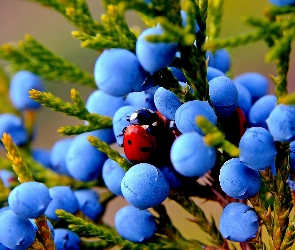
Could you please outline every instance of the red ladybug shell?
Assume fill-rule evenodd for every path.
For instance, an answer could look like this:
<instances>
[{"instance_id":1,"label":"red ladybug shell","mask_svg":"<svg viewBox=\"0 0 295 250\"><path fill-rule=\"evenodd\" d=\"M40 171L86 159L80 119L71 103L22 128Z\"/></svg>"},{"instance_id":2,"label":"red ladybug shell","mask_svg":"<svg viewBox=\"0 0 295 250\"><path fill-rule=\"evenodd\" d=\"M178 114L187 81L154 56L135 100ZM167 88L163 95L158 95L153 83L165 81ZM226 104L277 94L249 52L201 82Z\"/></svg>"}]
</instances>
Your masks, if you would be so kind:
<instances>
[{"instance_id":1,"label":"red ladybug shell","mask_svg":"<svg viewBox=\"0 0 295 250\"><path fill-rule=\"evenodd\" d=\"M161 124L164 126L169 127L170 123L170 122L171 121L166 118L157 110L156 113L158 115L159 119L159 121L162 121L158 123Z\"/></svg>"},{"instance_id":2,"label":"red ladybug shell","mask_svg":"<svg viewBox=\"0 0 295 250\"><path fill-rule=\"evenodd\" d=\"M240 136L241 137L242 137L246 130L247 124L247 122L244 114L241 108L239 107L237 107L236 110L239 120Z\"/></svg>"},{"instance_id":3,"label":"red ladybug shell","mask_svg":"<svg viewBox=\"0 0 295 250\"><path fill-rule=\"evenodd\" d=\"M147 131L145 126L139 125L129 125L124 131L123 138L123 142L124 152L126 156L131 162L135 163L139 163L144 162L148 163L152 162L156 155L157 144L155 135L152 134Z\"/></svg>"}]
</instances>

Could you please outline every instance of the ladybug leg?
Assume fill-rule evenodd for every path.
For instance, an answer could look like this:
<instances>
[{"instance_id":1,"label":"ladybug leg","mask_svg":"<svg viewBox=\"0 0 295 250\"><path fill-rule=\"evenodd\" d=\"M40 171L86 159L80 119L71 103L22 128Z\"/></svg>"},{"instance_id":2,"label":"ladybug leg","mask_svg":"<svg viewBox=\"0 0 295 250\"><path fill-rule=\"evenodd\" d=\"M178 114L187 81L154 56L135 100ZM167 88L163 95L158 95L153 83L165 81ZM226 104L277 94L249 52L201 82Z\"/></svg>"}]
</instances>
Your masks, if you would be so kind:
<instances>
[{"instance_id":1,"label":"ladybug leg","mask_svg":"<svg viewBox=\"0 0 295 250\"><path fill-rule=\"evenodd\" d=\"M124 127L121 133L122 134L117 135L119 136L123 136L127 128L128 127Z\"/></svg>"},{"instance_id":2,"label":"ladybug leg","mask_svg":"<svg viewBox=\"0 0 295 250\"><path fill-rule=\"evenodd\" d=\"M130 122L130 116L126 116L126 121ZM126 129L126 128L125 127L125 129Z\"/></svg>"},{"instance_id":3,"label":"ladybug leg","mask_svg":"<svg viewBox=\"0 0 295 250\"><path fill-rule=\"evenodd\" d=\"M116 135L116 137L118 137L123 136L125 131L126 131L126 127L124 128L123 128L122 132Z\"/></svg>"}]
</instances>

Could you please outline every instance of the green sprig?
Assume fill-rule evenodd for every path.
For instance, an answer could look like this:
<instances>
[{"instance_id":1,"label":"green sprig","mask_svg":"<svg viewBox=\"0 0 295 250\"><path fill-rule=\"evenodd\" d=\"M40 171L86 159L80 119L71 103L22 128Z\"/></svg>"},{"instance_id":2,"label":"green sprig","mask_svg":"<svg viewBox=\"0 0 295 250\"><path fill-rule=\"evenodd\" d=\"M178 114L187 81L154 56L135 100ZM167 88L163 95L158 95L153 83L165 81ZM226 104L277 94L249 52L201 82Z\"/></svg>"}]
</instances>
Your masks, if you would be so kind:
<instances>
[{"instance_id":1,"label":"green sprig","mask_svg":"<svg viewBox=\"0 0 295 250\"><path fill-rule=\"evenodd\" d=\"M74 116L82 120L86 120L95 128L99 128L101 129L106 128L110 128L112 125L112 120L110 117L98 115L99 114L89 113L84 104L82 104L80 95L78 91L74 89L71 90L71 96L74 101L74 104L67 102L65 102L51 93L49 92L42 92L34 89L29 91L30 97L44 106L48 107L55 111L61 112L69 116Z\"/></svg>"},{"instance_id":2,"label":"green sprig","mask_svg":"<svg viewBox=\"0 0 295 250\"><path fill-rule=\"evenodd\" d=\"M127 240L122 239L116 232L108 227L104 227L100 225L96 225L92 223L88 222L69 213L61 209L56 209L56 213L58 217L65 220L70 224L69 227L70 229L80 235L90 237L94 236L98 237L102 240L107 243L109 247L116 245L122 249L135 249L139 250L158 249L163 249L164 245L162 242L141 244L133 243Z\"/></svg>"},{"instance_id":3,"label":"green sprig","mask_svg":"<svg viewBox=\"0 0 295 250\"><path fill-rule=\"evenodd\" d=\"M278 102L280 104L291 105L295 105L295 92L284 96L279 97Z\"/></svg>"},{"instance_id":4,"label":"green sprig","mask_svg":"<svg viewBox=\"0 0 295 250\"><path fill-rule=\"evenodd\" d=\"M154 19L156 20L155 21L161 24L161 27L166 31L162 34L160 35L151 35L146 37L146 40L152 42L156 43L158 42L169 43L176 42L180 43L185 46L190 46L194 44L195 38L195 34L191 32L190 27L190 26L186 29L183 28L170 22L164 17L158 17Z\"/></svg>"},{"instance_id":5,"label":"green sprig","mask_svg":"<svg viewBox=\"0 0 295 250\"><path fill-rule=\"evenodd\" d=\"M232 48L240 46L242 46L262 40L265 40L273 36L273 34L277 34L280 30L282 30L294 27L295 21L291 19L289 20L285 20L279 23L278 22L270 23L266 26L261 27L254 31L247 32L239 35L221 39L222 38L218 38L213 41L209 41L206 45L205 43L203 47L205 50L209 50L213 52L219 49L224 48Z\"/></svg>"},{"instance_id":6,"label":"green sprig","mask_svg":"<svg viewBox=\"0 0 295 250\"><path fill-rule=\"evenodd\" d=\"M88 238L83 237L81 240L82 240L81 244L80 245L83 250L92 250L103 249L107 249L108 245L108 243L100 239L94 238L96 237L90 238L92 237Z\"/></svg>"},{"instance_id":7,"label":"green sprig","mask_svg":"<svg viewBox=\"0 0 295 250\"><path fill-rule=\"evenodd\" d=\"M0 58L7 60L10 64L11 69L16 72L20 70L27 70L32 72L38 75L46 80L55 81L60 81L70 83L77 83L88 86L93 88L97 88L97 87L94 81L93 75L83 70L76 65L72 63L61 57L56 56L55 54L46 48L31 36L27 35L24 41L19 42L18 46L13 46L9 44L5 44L0 47Z\"/></svg>"},{"instance_id":8,"label":"green sprig","mask_svg":"<svg viewBox=\"0 0 295 250\"><path fill-rule=\"evenodd\" d=\"M100 151L104 153L111 159L117 162L119 166L120 166L123 168L125 172L132 167L133 164L119 154L115 149L111 148L108 144L93 136L88 136L88 138L87 138L90 143Z\"/></svg>"},{"instance_id":9,"label":"green sprig","mask_svg":"<svg viewBox=\"0 0 295 250\"><path fill-rule=\"evenodd\" d=\"M87 48L94 49L100 51L106 48L124 48L131 51L135 51L136 36L135 35L128 26L125 19L124 20L123 10L111 4L107 6L107 13L102 15L101 18L102 22L100 31L94 34L87 34L86 32L76 31L72 32L72 35L76 38L82 41L81 46Z\"/></svg>"},{"instance_id":10,"label":"green sprig","mask_svg":"<svg viewBox=\"0 0 295 250\"><path fill-rule=\"evenodd\" d=\"M266 8L264 12L266 16L268 16L270 20L274 20L276 16L284 15L288 14L295 13L295 6L278 6L280 7L275 6L271 6L271 7Z\"/></svg>"},{"instance_id":11,"label":"green sprig","mask_svg":"<svg viewBox=\"0 0 295 250\"><path fill-rule=\"evenodd\" d=\"M65 211L61 209L57 209L55 212L60 219L64 219L65 220L70 224L69 227L71 230L77 233L82 236L89 236L87 237L97 236L100 238L109 242L116 243L117 239L116 238L120 238L116 235L114 235L114 231L109 229L102 226L100 226L85 220L79 217L77 217L72 214Z\"/></svg>"},{"instance_id":12,"label":"green sprig","mask_svg":"<svg viewBox=\"0 0 295 250\"><path fill-rule=\"evenodd\" d=\"M274 195L274 217L273 232L272 239L273 237L273 242L276 248L280 247L282 243L285 236L286 231L288 227L289 219L289 215L291 211L293 206L290 191L290 189L287 184L287 180L289 175L289 168L288 164L289 150L289 143L281 143L277 148L276 164L277 168L277 172L275 178L275 183L276 191Z\"/></svg>"},{"instance_id":13,"label":"green sprig","mask_svg":"<svg viewBox=\"0 0 295 250\"><path fill-rule=\"evenodd\" d=\"M284 250L291 249L293 244L294 244L295 240L295 229L294 224L295 222L294 217L293 219L289 221L288 227L287 229L280 249Z\"/></svg>"},{"instance_id":14,"label":"green sprig","mask_svg":"<svg viewBox=\"0 0 295 250\"><path fill-rule=\"evenodd\" d=\"M259 194L258 194L250 198L249 199L255 210L261 219L262 219L263 223L265 226L269 235L272 235L273 233L273 221L272 210L270 206L266 209L265 208L259 196Z\"/></svg>"},{"instance_id":15,"label":"green sprig","mask_svg":"<svg viewBox=\"0 0 295 250\"><path fill-rule=\"evenodd\" d=\"M94 49L92 50L102 51L103 49L112 48L124 48L128 50L133 51L135 50L135 44L129 40L125 40L123 44L121 42L110 37L101 36L101 34L98 34L94 36L89 35L80 31L72 31L72 36L81 41L81 47L83 48Z\"/></svg>"},{"instance_id":16,"label":"green sprig","mask_svg":"<svg viewBox=\"0 0 295 250\"><path fill-rule=\"evenodd\" d=\"M34 181L32 174L27 166L23 160L23 159L17 147L13 141L11 136L9 134L3 133L3 136L1 140L7 152L7 158L11 161L14 172L17 174L19 182L22 183L32 181Z\"/></svg>"},{"instance_id":17,"label":"green sprig","mask_svg":"<svg viewBox=\"0 0 295 250\"><path fill-rule=\"evenodd\" d=\"M239 148L238 148L233 144L226 140L225 141L225 137L221 131L204 117L205 116L198 116L196 119L196 123L205 134L204 139L205 143L210 146L220 147L221 148L232 157L238 157L240 152Z\"/></svg>"},{"instance_id":18,"label":"green sprig","mask_svg":"<svg viewBox=\"0 0 295 250\"><path fill-rule=\"evenodd\" d=\"M287 76L289 68L290 56L291 48L291 44L295 34L295 29L287 31L286 36L285 36L272 47L266 57L267 60L275 61L276 66L277 70L277 77L271 77L274 82L276 86L275 91L277 97L285 96L288 92L288 85ZM282 46L284 47L279 47Z\"/></svg>"},{"instance_id":19,"label":"green sprig","mask_svg":"<svg viewBox=\"0 0 295 250\"><path fill-rule=\"evenodd\" d=\"M83 133L88 132L94 131L102 128L100 124L93 124L95 125L90 124L88 125L84 125L66 126L61 127L56 131L59 133L63 135L68 135L66 136L74 135L78 135Z\"/></svg>"}]
</instances>

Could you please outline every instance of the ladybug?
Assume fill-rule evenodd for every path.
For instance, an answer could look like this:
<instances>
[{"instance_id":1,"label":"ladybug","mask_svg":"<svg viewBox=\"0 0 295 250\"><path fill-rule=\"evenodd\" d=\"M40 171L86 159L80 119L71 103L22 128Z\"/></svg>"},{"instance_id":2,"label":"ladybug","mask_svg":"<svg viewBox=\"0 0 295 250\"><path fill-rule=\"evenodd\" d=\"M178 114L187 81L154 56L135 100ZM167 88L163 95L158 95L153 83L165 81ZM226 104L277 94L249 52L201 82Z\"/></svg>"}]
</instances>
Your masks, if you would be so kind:
<instances>
[{"instance_id":1,"label":"ladybug","mask_svg":"<svg viewBox=\"0 0 295 250\"><path fill-rule=\"evenodd\" d=\"M164 122L159 115L159 113L151 110L149 109L143 108L133 112L130 117L127 118L127 121L134 125L148 125L152 127L161 126L165 125L162 123Z\"/></svg>"},{"instance_id":2,"label":"ladybug","mask_svg":"<svg viewBox=\"0 0 295 250\"><path fill-rule=\"evenodd\" d=\"M127 158L132 162L136 164L145 162L156 165L162 165L166 164L170 162L170 151L174 138L168 128L163 126L156 127L152 127L145 125L132 124L124 129L123 134L123 146L124 152Z\"/></svg>"},{"instance_id":3,"label":"ladybug","mask_svg":"<svg viewBox=\"0 0 295 250\"><path fill-rule=\"evenodd\" d=\"M237 107L236 109L237 115L239 119L239 126L240 138L242 137L245 132L247 127L247 123L246 118L244 114L244 113L240 107Z\"/></svg>"},{"instance_id":4,"label":"ladybug","mask_svg":"<svg viewBox=\"0 0 295 250\"><path fill-rule=\"evenodd\" d=\"M157 152L157 140L156 136L149 130L147 125L132 124L124 129L123 134L123 142L124 152L126 156L131 162L135 163L139 163L143 162L150 163L156 158Z\"/></svg>"}]
</instances>

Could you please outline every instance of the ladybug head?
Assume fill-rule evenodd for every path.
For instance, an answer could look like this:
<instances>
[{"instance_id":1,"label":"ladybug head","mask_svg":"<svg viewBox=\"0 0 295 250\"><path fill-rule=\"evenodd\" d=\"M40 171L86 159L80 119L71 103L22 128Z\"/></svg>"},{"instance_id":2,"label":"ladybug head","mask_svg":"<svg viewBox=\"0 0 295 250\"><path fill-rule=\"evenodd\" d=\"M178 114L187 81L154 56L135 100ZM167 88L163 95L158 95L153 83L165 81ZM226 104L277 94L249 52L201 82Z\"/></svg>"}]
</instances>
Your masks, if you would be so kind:
<instances>
[{"instance_id":1,"label":"ladybug head","mask_svg":"<svg viewBox=\"0 0 295 250\"><path fill-rule=\"evenodd\" d=\"M150 109L143 108L133 112L129 118L126 119L132 124L137 125L146 125L157 126L157 125L159 118L158 114Z\"/></svg>"}]
</instances>

